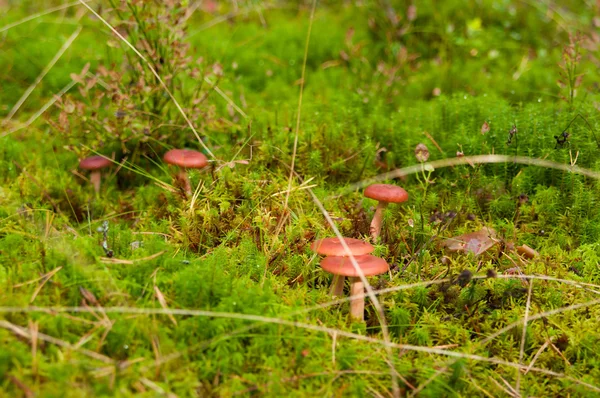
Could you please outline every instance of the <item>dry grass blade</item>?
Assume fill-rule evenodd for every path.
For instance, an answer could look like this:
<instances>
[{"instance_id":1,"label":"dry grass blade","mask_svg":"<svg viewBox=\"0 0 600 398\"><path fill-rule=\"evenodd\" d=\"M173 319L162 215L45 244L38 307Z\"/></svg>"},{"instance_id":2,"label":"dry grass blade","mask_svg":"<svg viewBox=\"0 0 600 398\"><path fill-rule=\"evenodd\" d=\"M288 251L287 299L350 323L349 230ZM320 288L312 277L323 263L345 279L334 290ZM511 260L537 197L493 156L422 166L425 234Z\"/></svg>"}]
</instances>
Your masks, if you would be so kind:
<instances>
[{"instance_id":1,"label":"dry grass blade","mask_svg":"<svg viewBox=\"0 0 600 398\"><path fill-rule=\"evenodd\" d=\"M32 398L36 396L33 392L28 386L13 375L7 375L8 379L18 388L21 390L26 398Z\"/></svg>"},{"instance_id":2,"label":"dry grass blade","mask_svg":"<svg viewBox=\"0 0 600 398\"><path fill-rule=\"evenodd\" d=\"M211 85L211 88L215 90L219 95L241 115L245 118L247 119L248 115L228 96L213 82L207 77L204 78L204 81Z\"/></svg>"},{"instance_id":3,"label":"dry grass blade","mask_svg":"<svg viewBox=\"0 0 600 398\"><path fill-rule=\"evenodd\" d=\"M79 348L79 349L64 341L38 332L36 338L40 340L54 344L61 347L74 350L92 358L108 364L112 364L115 362L108 357L89 350ZM9 330L18 335L29 340L33 339L32 334L26 329L4 320L0 320L0 327Z\"/></svg>"},{"instance_id":4,"label":"dry grass blade","mask_svg":"<svg viewBox=\"0 0 600 398\"><path fill-rule=\"evenodd\" d=\"M156 296L160 304L163 309L168 310L168 308L165 297L158 287L159 286L154 285L154 288ZM177 322L173 316L172 314L168 314L169 319L170 319L175 326L177 326Z\"/></svg>"},{"instance_id":5,"label":"dry grass blade","mask_svg":"<svg viewBox=\"0 0 600 398\"><path fill-rule=\"evenodd\" d=\"M33 374L37 373L37 353L38 341L39 327L39 323L29 320L29 327L31 339L31 345L32 367Z\"/></svg>"},{"instance_id":6,"label":"dry grass blade","mask_svg":"<svg viewBox=\"0 0 600 398\"><path fill-rule=\"evenodd\" d=\"M41 81L58 61L71 45L78 36L82 29L82 27L78 26L74 33L71 35L51 60L37 77L32 85L30 85L17 102L13 107L4 120L5 122L10 121L15 114L33 91Z\"/></svg>"},{"instance_id":7,"label":"dry grass blade","mask_svg":"<svg viewBox=\"0 0 600 398\"><path fill-rule=\"evenodd\" d=\"M569 306L547 311L528 317L528 321L531 321L566 312L578 309L580 309L600 304L600 299L594 300ZM512 329L523 323L523 320L521 319L510 324L502 328L486 338L481 341L480 344L484 345L507 331Z\"/></svg>"},{"instance_id":8,"label":"dry grass blade","mask_svg":"<svg viewBox=\"0 0 600 398\"><path fill-rule=\"evenodd\" d=\"M523 279L553 281L575 286L600 295L600 291L585 288L584 286L588 286L600 288L600 285L598 285L587 283L582 283L574 281L557 278L542 276L521 274L523 275L497 275L496 278L501 279ZM413 288L447 283L453 280L450 278L426 281L403 285L396 286L375 291L373 291L375 295L379 295ZM369 297L369 295L365 293L357 295L343 297L297 311L293 313L293 315L310 312L315 310L322 309L332 306L345 303L353 299ZM489 278L486 276L473 276L472 280L484 279Z\"/></svg>"},{"instance_id":9,"label":"dry grass blade","mask_svg":"<svg viewBox=\"0 0 600 398\"><path fill-rule=\"evenodd\" d=\"M532 291L533 285L533 280L529 282L528 296L526 304L525 313L523 320L523 328L520 346L519 363L522 363L524 355L525 343L526 339L527 325L529 313L531 302ZM515 391L520 395L520 391L521 371L517 371Z\"/></svg>"},{"instance_id":10,"label":"dry grass blade","mask_svg":"<svg viewBox=\"0 0 600 398\"><path fill-rule=\"evenodd\" d=\"M339 371L321 372L317 373L297 375L292 377L280 380L283 383L297 382L301 380L314 377L318 377L331 375L335 374L336 378L343 375L380 375L385 374L377 371L363 370L341 370ZM249 388L242 391L236 392L232 394L235 396L245 394L267 387L274 382L264 383L262 386L254 386ZM374 390L373 393L377 393Z\"/></svg>"},{"instance_id":11,"label":"dry grass blade","mask_svg":"<svg viewBox=\"0 0 600 398\"><path fill-rule=\"evenodd\" d=\"M447 368L443 368L438 370L424 382L411 392L409 396L412 397L416 396L428 385L436 378L440 375L447 372Z\"/></svg>"},{"instance_id":12,"label":"dry grass blade","mask_svg":"<svg viewBox=\"0 0 600 398\"><path fill-rule=\"evenodd\" d=\"M176 107L194 134L200 144L207 153L214 159L215 157L211 150L205 145L197 131L185 112L171 91L149 61L122 35L100 15L92 8L82 0L78 1L91 12L101 21L122 41L141 59L157 79Z\"/></svg>"},{"instance_id":13,"label":"dry grass blade","mask_svg":"<svg viewBox=\"0 0 600 398\"><path fill-rule=\"evenodd\" d=\"M502 379L507 385L506 387L501 384L491 376L489 376L489 379L501 390L508 396L513 398L517 398L518 397L513 391L511 386Z\"/></svg>"},{"instance_id":14,"label":"dry grass blade","mask_svg":"<svg viewBox=\"0 0 600 398\"><path fill-rule=\"evenodd\" d=\"M386 362L390 367L395 372L397 376L408 388L412 390L416 390L416 387L413 385L404 377L396 370L393 364L388 361L390 360L386 360Z\"/></svg>"},{"instance_id":15,"label":"dry grass blade","mask_svg":"<svg viewBox=\"0 0 600 398\"><path fill-rule=\"evenodd\" d=\"M303 95L305 83L305 76L307 59L311 33L313 24L317 1L313 0L305 45L303 62L301 75L299 95L296 123L290 170L287 190L284 202L283 211L286 212L291 191L295 165L299 136ZM279 230L280 226L276 229Z\"/></svg>"},{"instance_id":16,"label":"dry grass blade","mask_svg":"<svg viewBox=\"0 0 600 398\"><path fill-rule=\"evenodd\" d=\"M140 377L140 382L147 387L151 389L157 393L162 396L165 396L169 398L174 398L178 397L176 395L166 391L161 387L159 385L144 377L142 377L141 379Z\"/></svg>"},{"instance_id":17,"label":"dry grass blade","mask_svg":"<svg viewBox=\"0 0 600 398\"><path fill-rule=\"evenodd\" d=\"M0 134L0 138L10 135L16 132L28 127L32 124L58 100L76 84L76 82L72 81L69 83L48 101L24 123L20 124L8 131Z\"/></svg>"},{"instance_id":18,"label":"dry grass blade","mask_svg":"<svg viewBox=\"0 0 600 398\"><path fill-rule=\"evenodd\" d=\"M42 276L42 281L35 290L30 300L30 303L34 303L33 302L41 290L48 281L58 272L62 269L62 266L60 266Z\"/></svg>"},{"instance_id":19,"label":"dry grass blade","mask_svg":"<svg viewBox=\"0 0 600 398\"><path fill-rule=\"evenodd\" d=\"M537 360L539 356L550 344L549 340L546 340L546 341L538 350L534 356L532 360L527 368L523 373L526 374L529 372L530 368L534 365Z\"/></svg>"},{"instance_id":20,"label":"dry grass blade","mask_svg":"<svg viewBox=\"0 0 600 398\"><path fill-rule=\"evenodd\" d=\"M486 396L490 398L494 398L494 396L489 392L481 387L475 380L469 372L469 379L471 383L475 388L481 392Z\"/></svg>"}]
</instances>

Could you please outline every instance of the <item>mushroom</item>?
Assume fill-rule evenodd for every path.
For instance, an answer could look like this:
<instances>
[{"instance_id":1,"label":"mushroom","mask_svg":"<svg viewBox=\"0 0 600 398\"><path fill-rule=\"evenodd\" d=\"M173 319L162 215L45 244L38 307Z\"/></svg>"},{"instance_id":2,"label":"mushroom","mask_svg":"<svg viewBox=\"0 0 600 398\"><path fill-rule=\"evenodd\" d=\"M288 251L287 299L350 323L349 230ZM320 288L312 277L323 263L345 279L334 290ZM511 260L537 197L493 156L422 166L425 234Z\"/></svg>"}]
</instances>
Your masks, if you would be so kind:
<instances>
[{"instance_id":1,"label":"mushroom","mask_svg":"<svg viewBox=\"0 0 600 398\"><path fill-rule=\"evenodd\" d=\"M105 157L96 155L83 159L79 162L79 167L84 170L88 170L91 171L90 177L90 181L94 187L96 194L99 193L101 184L101 170L111 165L112 161Z\"/></svg>"},{"instance_id":2,"label":"mushroom","mask_svg":"<svg viewBox=\"0 0 600 398\"><path fill-rule=\"evenodd\" d=\"M192 192L191 185L187 173L187 169L194 168L199 169L203 168L208 164L208 160L206 156L200 152L186 149L174 149L165 153L164 157L164 161L169 164L177 166L180 168L176 178L181 184L186 194L191 194Z\"/></svg>"},{"instance_id":3,"label":"mushroom","mask_svg":"<svg viewBox=\"0 0 600 398\"><path fill-rule=\"evenodd\" d=\"M363 296L361 297L353 297L351 300L351 307L350 314L353 319L363 321L364 319L364 307L365 303L364 292L364 285L356 269L353 265L349 257L330 256L325 258L321 261L321 267L326 271L338 276L345 277L349 277L350 285L350 292L351 296ZM369 254L365 255L359 255L353 256L365 277L382 274L387 272L389 268L388 264L384 259Z\"/></svg>"},{"instance_id":4,"label":"mushroom","mask_svg":"<svg viewBox=\"0 0 600 398\"><path fill-rule=\"evenodd\" d=\"M370 232L374 242L376 241L380 234L381 230L384 209L387 207L388 203L400 203L408 200L408 193L402 188L394 185L384 184L372 184L365 189L364 194L366 197L377 200L379 202L375 212L375 214L370 226Z\"/></svg>"},{"instance_id":5,"label":"mushroom","mask_svg":"<svg viewBox=\"0 0 600 398\"><path fill-rule=\"evenodd\" d=\"M311 250L319 254L327 256L347 256L348 254L342 245L341 240L335 237L318 240L312 243ZM374 249L372 245L362 240L350 238L344 238L344 241L350 250L353 256L358 256L372 253ZM330 293L335 296L342 296L345 278L345 276L334 274L334 279L330 289Z\"/></svg>"}]
</instances>

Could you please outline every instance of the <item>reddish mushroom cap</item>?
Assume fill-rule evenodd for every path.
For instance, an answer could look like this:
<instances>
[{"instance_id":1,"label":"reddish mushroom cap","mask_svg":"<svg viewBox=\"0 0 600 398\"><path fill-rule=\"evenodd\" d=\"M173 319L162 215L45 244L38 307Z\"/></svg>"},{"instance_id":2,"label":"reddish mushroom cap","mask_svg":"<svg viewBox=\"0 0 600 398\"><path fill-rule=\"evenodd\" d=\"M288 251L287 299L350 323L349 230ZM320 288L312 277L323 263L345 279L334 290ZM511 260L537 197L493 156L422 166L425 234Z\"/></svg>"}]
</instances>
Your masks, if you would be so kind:
<instances>
[{"instance_id":1,"label":"reddish mushroom cap","mask_svg":"<svg viewBox=\"0 0 600 398\"><path fill-rule=\"evenodd\" d=\"M352 263L349 257L334 257L325 257L321 262L321 267L326 271L333 274L349 277L358 277L359 275ZM389 266L384 259L370 255L360 255L354 257L357 263L365 276L370 276L382 274L388 271Z\"/></svg>"},{"instance_id":2,"label":"reddish mushroom cap","mask_svg":"<svg viewBox=\"0 0 600 398\"><path fill-rule=\"evenodd\" d=\"M311 249L317 253L322 255L333 256L345 256L347 254L342 245L341 240L336 237L326 238L316 241L311 244ZM346 244L354 256L368 254L373 252L374 248L372 245L362 240L350 238L343 238Z\"/></svg>"},{"instance_id":3,"label":"reddish mushroom cap","mask_svg":"<svg viewBox=\"0 0 600 398\"><path fill-rule=\"evenodd\" d=\"M399 203L404 202L408 200L408 193L402 188L394 185L384 184L372 184L365 189L364 194L366 197L377 200L382 202L393 203Z\"/></svg>"},{"instance_id":4,"label":"reddish mushroom cap","mask_svg":"<svg viewBox=\"0 0 600 398\"><path fill-rule=\"evenodd\" d=\"M174 149L165 153L164 158L165 162L174 165L185 168L204 168L208 163L207 157L203 154L197 151L185 149Z\"/></svg>"},{"instance_id":5,"label":"reddish mushroom cap","mask_svg":"<svg viewBox=\"0 0 600 398\"><path fill-rule=\"evenodd\" d=\"M110 166L112 163L112 161L102 156L91 156L80 161L79 166L81 169L88 170L96 170L104 168Z\"/></svg>"}]
</instances>

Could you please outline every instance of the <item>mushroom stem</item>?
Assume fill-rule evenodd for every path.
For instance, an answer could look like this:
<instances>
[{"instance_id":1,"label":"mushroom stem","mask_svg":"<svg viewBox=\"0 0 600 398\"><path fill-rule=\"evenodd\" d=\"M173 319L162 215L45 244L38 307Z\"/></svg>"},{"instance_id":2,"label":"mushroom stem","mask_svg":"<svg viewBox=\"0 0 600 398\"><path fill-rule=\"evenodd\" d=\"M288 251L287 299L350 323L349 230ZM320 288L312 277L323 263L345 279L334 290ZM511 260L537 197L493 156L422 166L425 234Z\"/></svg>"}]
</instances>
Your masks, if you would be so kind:
<instances>
[{"instance_id":1,"label":"mushroom stem","mask_svg":"<svg viewBox=\"0 0 600 398\"><path fill-rule=\"evenodd\" d=\"M97 195L99 193L101 184L101 171L97 170L95 170L91 172L90 177L90 181L92 184Z\"/></svg>"},{"instance_id":2,"label":"mushroom stem","mask_svg":"<svg viewBox=\"0 0 600 398\"><path fill-rule=\"evenodd\" d=\"M181 187L183 188L186 195L191 195L192 193L191 184L186 170L181 168L176 177L179 182Z\"/></svg>"},{"instance_id":3,"label":"mushroom stem","mask_svg":"<svg viewBox=\"0 0 600 398\"><path fill-rule=\"evenodd\" d=\"M355 320L364 321L364 308L365 304L364 291L364 285L359 277L350 277L350 295L353 296L359 295L363 297L351 298L351 318Z\"/></svg>"},{"instance_id":4,"label":"mushroom stem","mask_svg":"<svg viewBox=\"0 0 600 398\"><path fill-rule=\"evenodd\" d=\"M341 296L343 295L343 291L345 279L345 276L341 275L334 275L333 281L330 290L330 294L334 296Z\"/></svg>"},{"instance_id":5,"label":"mushroom stem","mask_svg":"<svg viewBox=\"0 0 600 398\"><path fill-rule=\"evenodd\" d=\"M383 215L383 210L387 207L388 203L386 202L380 201L377 207L372 221L370 227L370 233L374 243L380 235L382 225Z\"/></svg>"}]
</instances>

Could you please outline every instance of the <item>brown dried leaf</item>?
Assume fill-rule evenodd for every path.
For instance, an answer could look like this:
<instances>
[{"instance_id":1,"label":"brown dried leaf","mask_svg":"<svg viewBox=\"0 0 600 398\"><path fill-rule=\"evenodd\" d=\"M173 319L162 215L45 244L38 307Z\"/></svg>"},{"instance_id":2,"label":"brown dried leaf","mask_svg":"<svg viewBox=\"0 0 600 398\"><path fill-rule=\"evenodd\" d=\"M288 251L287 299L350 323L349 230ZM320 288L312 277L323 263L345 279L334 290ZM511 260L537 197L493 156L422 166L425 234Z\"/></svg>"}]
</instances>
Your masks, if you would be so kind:
<instances>
[{"instance_id":1,"label":"brown dried leaf","mask_svg":"<svg viewBox=\"0 0 600 398\"><path fill-rule=\"evenodd\" d=\"M469 233L446 239L442 244L442 246L451 252L456 252L460 251L467 253L471 252L477 256L483 253L492 247L497 242L496 237L496 233L494 229L487 227L485 227L478 231Z\"/></svg>"},{"instance_id":2,"label":"brown dried leaf","mask_svg":"<svg viewBox=\"0 0 600 398\"><path fill-rule=\"evenodd\" d=\"M490 131L490 127L487 121L485 121L482 126L481 129L481 134L485 134L489 132Z\"/></svg>"}]
</instances>

